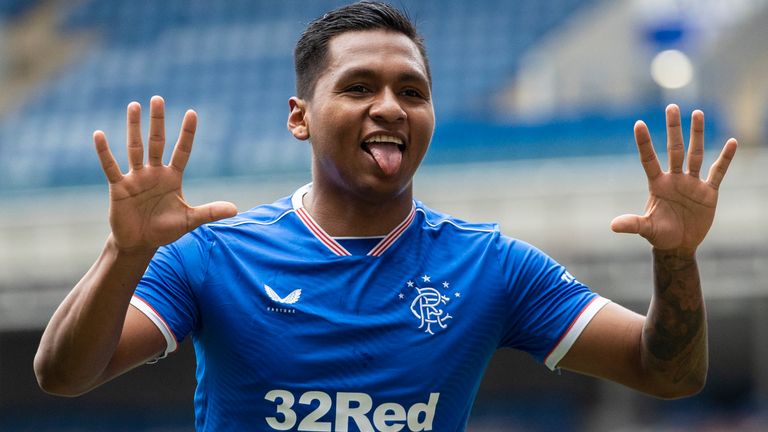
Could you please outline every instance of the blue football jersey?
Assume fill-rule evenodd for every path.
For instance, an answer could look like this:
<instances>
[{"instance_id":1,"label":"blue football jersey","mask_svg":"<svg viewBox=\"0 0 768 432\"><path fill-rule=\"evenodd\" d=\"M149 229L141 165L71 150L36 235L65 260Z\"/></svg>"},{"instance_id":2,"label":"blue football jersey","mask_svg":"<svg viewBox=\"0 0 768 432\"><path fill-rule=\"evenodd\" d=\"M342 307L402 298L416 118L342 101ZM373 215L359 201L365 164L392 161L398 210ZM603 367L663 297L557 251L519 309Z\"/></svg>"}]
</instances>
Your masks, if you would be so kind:
<instances>
[{"instance_id":1,"label":"blue football jersey","mask_svg":"<svg viewBox=\"0 0 768 432\"><path fill-rule=\"evenodd\" d=\"M526 351L553 370L591 318L608 300L596 295L548 256L527 243L501 235L496 224L470 224L433 211L416 200L408 217L384 238L336 239L328 235L302 207L302 197L312 185L307 185L290 197L199 228L157 251L131 302L154 321L167 340L166 354L175 350L178 342L190 336L197 355L196 422L197 430L354 431L459 431L465 428L483 373L493 353L502 346Z\"/></svg>"}]
</instances>

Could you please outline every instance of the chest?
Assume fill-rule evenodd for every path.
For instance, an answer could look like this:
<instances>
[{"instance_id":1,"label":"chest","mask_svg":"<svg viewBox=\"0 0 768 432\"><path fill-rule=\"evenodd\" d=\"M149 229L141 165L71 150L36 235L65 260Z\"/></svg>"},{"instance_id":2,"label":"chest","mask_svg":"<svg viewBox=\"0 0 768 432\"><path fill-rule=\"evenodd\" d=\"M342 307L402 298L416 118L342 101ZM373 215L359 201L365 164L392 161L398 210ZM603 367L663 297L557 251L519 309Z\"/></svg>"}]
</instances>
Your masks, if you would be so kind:
<instances>
[{"instance_id":1,"label":"chest","mask_svg":"<svg viewBox=\"0 0 768 432\"><path fill-rule=\"evenodd\" d=\"M471 257L455 257L451 260L439 256L414 254L406 257L348 257L310 262L299 259L261 261L256 258L217 268L228 268L228 273L209 280L201 291L199 337L218 347L217 352L227 356L226 361L250 366L256 360L271 379L282 374L300 382L304 370L316 381L319 370L335 377L342 369L391 370L394 364L401 365L404 376L458 355L469 361L475 358L481 363L497 346L503 320L504 302L497 274Z\"/></svg>"}]
</instances>

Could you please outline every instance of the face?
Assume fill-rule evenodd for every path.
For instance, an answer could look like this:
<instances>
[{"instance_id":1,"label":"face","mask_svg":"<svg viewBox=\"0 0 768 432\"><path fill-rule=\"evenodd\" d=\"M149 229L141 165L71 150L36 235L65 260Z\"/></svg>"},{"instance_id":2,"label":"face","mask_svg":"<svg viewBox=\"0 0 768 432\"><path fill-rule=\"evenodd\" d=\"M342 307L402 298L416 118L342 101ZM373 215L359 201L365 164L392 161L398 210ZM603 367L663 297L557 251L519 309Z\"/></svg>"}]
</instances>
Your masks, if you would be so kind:
<instances>
[{"instance_id":1,"label":"face","mask_svg":"<svg viewBox=\"0 0 768 432\"><path fill-rule=\"evenodd\" d=\"M426 152L433 133L435 119L425 64L416 45L404 34L380 30L345 32L331 39L328 52L328 66L317 81L313 95L309 101L291 97L288 127L296 138L310 140L313 150L313 174L314 188L320 187L327 188L365 200L379 200L410 193L412 179Z\"/></svg>"}]
</instances>

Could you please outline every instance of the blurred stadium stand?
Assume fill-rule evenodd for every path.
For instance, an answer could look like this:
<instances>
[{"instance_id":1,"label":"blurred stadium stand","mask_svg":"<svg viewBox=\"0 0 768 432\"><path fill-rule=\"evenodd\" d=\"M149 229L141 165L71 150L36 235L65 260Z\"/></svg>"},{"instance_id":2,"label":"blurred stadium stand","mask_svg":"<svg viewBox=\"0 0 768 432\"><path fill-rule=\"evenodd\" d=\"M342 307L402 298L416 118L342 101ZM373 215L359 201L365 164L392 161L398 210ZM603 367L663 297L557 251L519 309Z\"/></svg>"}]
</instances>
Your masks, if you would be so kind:
<instances>
[{"instance_id":1,"label":"blurred stadium stand","mask_svg":"<svg viewBox=\"0 0 768 432\"><path fill-rule=\"evenodd\" d=\"M20 0L0 0L0 16L7 19L11 19L23 13L32 7L36 6L36 2L32 1Z\"/></svg>"},{"instance_id":2,"label":"blurred stadium stand","mask_svg":"<svg viewBox=\"0 0 768 432\"><path fill-rule=\"evenodd\" d=\"M63 38L91 34L98 35L96 43L74 57L71 63L6 116L0 127L3 156L0 168L4 173L0 189L57 186L101 182L101 173L87 168L93 157L88 138L94 129L104 129L108 136L121 136L125 102L135 100L145 102L155 93L166 97L170 120L191 106L201 114L201 132L190 176L202 177L244 175L268 171L304 170L308 161L307 147L293 143L285 128L286 101L293 93L292 47L307 21L343 1L295 1L269 2L237 1L217 2L176 0L164 2L113 1L109 2L84 1L74 8L61 10L57 25ZM464 1L406 2L406 7L419 22L427 40L434 73L434 95L439 124L433 156L438 162L446 159L463 160L466 137L454 138L452 121L495 119L496 106L488 103L517 66L515 61L540 37L578 9L589 7L593 1L561 0L557 2L487 2L478 7ZM486 159L494 159L499 151L504 157L516 156L515 148L509 149L509 130L495 128L478 137L470 144L479 149L488 148ZM540 143L538 155L575 154L583 150L564 134L556 142L535 132L528 135ZM599 151L622 152L628 148L609 149L606 145Z\"/></svg>"},{"instance_id":3,"label":"blurred stadium stand","mask_svg":"<svg viewBox=\"0 0 768 432\"><path fill-rule=\"evenodd\" d=\"M433 73L437 127L430 152L416 182L417 196L429 204L466 219L500 221L503 231L539 246L604 295L643 313L648 304L651 277L649 253L641 239L610 234L607 223L617 214L642 211L646 182L636 156L631 127L638 117L647 121L660 153L665 145L663 107L668 102L679 102L684 113L702 107L707 115L707 144L716 150L728 136L738 136L742 147L725 182L716 223L699 254L711 320L711 373L709 386L700 396L679 402L659 402L615 386L576 376L551 374L518 353L501 352L492 363L478 399L470 429L479 432L522 430L646 430L715 429L762 430L768 428L768 374L761 365L768 356L768 226L765 222L768 110L768 1L602 0L397 0L417 22L426 40ZM91 144L92 130L104 129L118 159L124 162L125 106L134 99L146 106L154 93L165 97L170 142L185 110L194 107L200 118L194 153L187 170L185 191L192 204L226 198L244 209L286 195L308 179L309 148L286 132L287 99L293 94L292 50L299 33L310 20L345 1L166 0L0 1L0 430L189 430L194 363L190 347L156 366L144 367L81 399L63 400L42 395L35 386L30 363L41 330L58 303L94 260L108 232L106 187ZM650 78L649 65L657 51L674 48L687 53L696 68L693 83L679 89L663 89Z\"/></svg>"}]
</instances>

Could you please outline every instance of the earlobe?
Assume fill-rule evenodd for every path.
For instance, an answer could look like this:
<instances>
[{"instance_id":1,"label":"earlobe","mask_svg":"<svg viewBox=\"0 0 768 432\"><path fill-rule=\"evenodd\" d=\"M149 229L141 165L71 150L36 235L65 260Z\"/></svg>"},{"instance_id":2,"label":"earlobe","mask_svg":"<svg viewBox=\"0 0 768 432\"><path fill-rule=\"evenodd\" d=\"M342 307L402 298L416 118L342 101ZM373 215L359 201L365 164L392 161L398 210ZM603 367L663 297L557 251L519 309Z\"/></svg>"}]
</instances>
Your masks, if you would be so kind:
<instances>
[{"instance_id":1,"label":"earlobe","mask_svg":"<svg viewBox=\"0 0 768 432\"><path fill-rule=\"evenodd\" d=\"M306 112L306 103L304 100L294 96L289 99L289 106L290 110L287 125L289 132L296 138L300 140L306 140L310 138Z\"/></svg>"}]
</instances>

